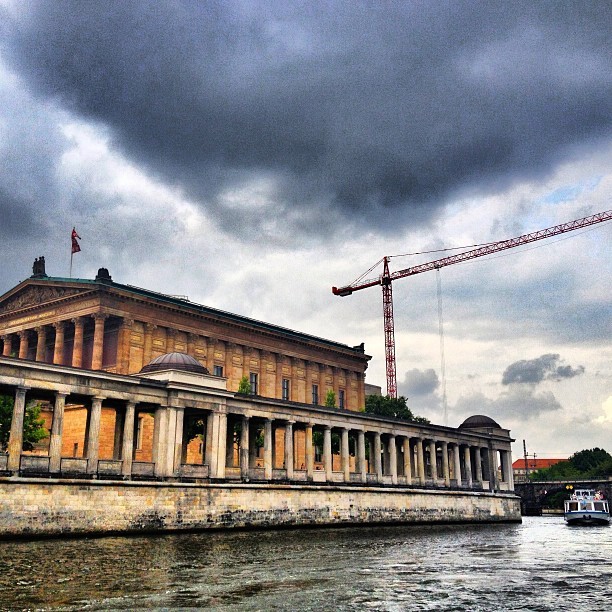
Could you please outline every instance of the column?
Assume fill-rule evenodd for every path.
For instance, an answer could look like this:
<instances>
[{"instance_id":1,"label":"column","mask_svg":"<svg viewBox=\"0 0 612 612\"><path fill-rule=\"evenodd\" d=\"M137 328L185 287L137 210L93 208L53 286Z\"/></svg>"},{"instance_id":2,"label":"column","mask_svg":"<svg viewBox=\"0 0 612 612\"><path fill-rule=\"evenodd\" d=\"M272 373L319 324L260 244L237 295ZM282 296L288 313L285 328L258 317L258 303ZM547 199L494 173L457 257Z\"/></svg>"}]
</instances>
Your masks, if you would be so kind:
<instances>
[{"instance_id":1,"label":"column","mask_svg":"<svg viewBox=\"0 0 612 612\"><path fill-rule=\"evenodd\" d=\"M198 337L198 335L194 333L188 333L187 338L187 354L191 356L195 357L195 350L196 344ZM208 366L208 361L207 366L212 375L212 368Z\"/></svg>"},{"instance_id":2,"label":"column","mask_svg":"<svg viewBox=\"0 0 612 612\"><path fill-rule=\"evenodd\" d=\"M474 452L475 467L476 469L475 474L476 478L475 478L478 483L482 485L483 478L482 465L481 454L480 447L475 447Z\"/></svg>"},{"instance_id":3,"label":"column","mask_svg":"<svg viewBox=\"0 0 612 612\"><path fill-rule=\"evenodd\" d=\"M29 340L28 336L29 332L26 330L16 332L20 340L19 347L19 351L18 355L19 359L27 359L29 346Z\"/></svg>"},{"instance_id":4,"label":"column","mask_svg":"<svg viewBox=\"0 0 612 612\"><path fill-rule=\"evenodd\" d=\"M403 443L404 469L404 475L406 479L406 484L408 485L412 484L412 468L410 438L404 436Z\"/></svg>"},{"instance_id":5,"label":"column","mask_svg":"<svg viewBox=\"0 0 612 612\"><path fill-rule=\"evenodd\" d=\"M331 425L325 425L324 432L324 467L327 481L332 481L333 477L332 470L333 472L332 459L331 434Z\"/></svg>"},{"instance_id":6,"label":"column","mask_svg":"<svg viewBox=\"0 0 612 612\"><path fill-rule=\"evenodd\" d=\"M431 471L431 478L434 485L437 485L437 466L436 447L436 443L432 440L429 444L430 465Z\"/></svg>"},{"instance_id":7,"label":"column","mask_svg":"<svg viewBox=\"0 0 612 612\"><path fill-rule=\"evenodd\" d=\"M45 361L46 351L46 326L40 326L36 328L37 336L36 361L43 362Z\"/></svg>"},{"instance_id":8,"label":"column","mask_svg":"<svg viewBox=\"0 0 612 612\"><path fill-rule=\"evenodd\" d=\"M147 365L151 361L152 357L153 335L155 329L157 329L157 325L150 323L144 323L144 335L143 358L143 365Z\"/></svg>"},{"instance_id":9,"label":"column","mask_svg":"<svg viewBox=\"0 0 612 612\"><path fill-rule=\"evenodd\" d=\"M456 482L456 486L461 486L462 482L461 471L460 455L460 451L459 444L455 443L453 448L454 454L454 470Z\"/></svg>"},{"instance_id":10,"label":"column","mask_svg":"<svg viewBox=\"0 0 612 612\"><path fill-rule=\"evenodd\" d=\"M96 396L92 398L92 403L89 415L89 422L87 446L87 473L97 473L99 446L99 438L101 418L101 412L102 402L104 398Z\"/></svg>"},{"instance_id":11,"label":"column","mask_svg":"<svg viewBox=\"0 0 612 612\"><path fill-rule=\"evenodd\" d=\"M20 460L23 444L23 426L25 411L25 399L28 388L19 386L16 389L8 446L8 462L7 467L9 471L18 471L20 466Z\"/></svg>"},{"instance_id":12,"label":"column","mask_svg":"<svg viewBox=\"0 0 612 612\"><path fill-rule=\"evenodd\" d=\"M240 447L240 464L241 478L245 480L249 480L249 464L250 448L249 444L250 438L250 420L248 416L243 416L241 422Z\"/></svg>"},{"instance_id":13,"label":"column","mask_svg":"<svg viewBox=\"0 0 612 612\"><path fill-rule=\"evenodd\" d=\"M84 321L82 317L77 317L71 320L74 325L74 338L72 359L71 363L73 367L82 368L83 343L84 327Z\"/></svg>"},{"instance_id":14,"label":"column","mask_svg":"<svg viewBox=\"0 0 612 612\"><path fill-rule=\"evenodd\" d=\"M225 341L225 359L224 372L228 382L228 390L237 390L240 378L236 379L236 383L234 386L233 365L233 361L232 356L234 349L236 345L232 343Z\"/></svg>"},{"instance_id":15,"label":"column","mask_svg":"<svg viewBox=\"0 0 612 612\"><path fill-rule=\"evenodd\" d=\"M287 421L285 428L285 462L286 476L289 480L293 479L294 475L293 438L293 421Z\"/></svg>"},{"instance_id":16,"label":"column","mask_svg":"<svg viewBox=\"0 0 612 612\"><path fill-rule=\"evenodd\" d=\"M358 462L357 470L360 475L361 481L365 483L367 480L366 462L365 445L365 432L360 430L357 435L357 456Z\"/></svg>"},{"instance_id":17,"label":"column","mask_svg":"<svg viewBox=\"0 0 612 612\"><path fill-rule=\"evenodd\" d=\"M498 468L499 468L497 451L493 447L489 450L489 454L490 462L489 460L490 469L489 488L493 491L498 491L500 488L499 475Z\"/></svg>"},{"instance_id":18,"label":"column","mask_svg":"<svg viewBox=\"0 0 612 612\"><path fill-rule=\"evenodd\" d=\"M61 458L62 438L65 402L68 393L56 392L54 406L51 432L49 450L50 463L49 471L53 474L61 471Z\"/></svg>"},{"instance_id":19,"label":"column","mask_svg":"<svg viewBox=\"0 0 612 612\"><path fill-rule=\"evenodd\" d=\"M502 459L505 465L504 472L507 476L508 490L510 491L514 491L514 483L512 465L512 459L510 451L502 451Z\"/></svg>"},{"instance_id":20,"label":"column","mask_svg":"<svg viewBox=\"0 0 612 612\"><path fill-rule=\"evenodd\" d=\"M217 450L217 469L216 478L225 478L225 474L227 446L228 417L226 412L219 412L217 421L218 431L218 438L216 438Z\"/></svg>"},{"instance_id":21,"label":"column","mask_svg":"<svg viewBox=\"0 0 612 612\"><path fill-rule=\"evenodd\" d=\"M207 368L209 369L210 374L214 374L215 356L215 349L216 339L208 337L207 342L207 356L206 360L207 364Z\"/></svg>"},{"instance_id":22,"label":"column","mask_svg":"<svg viewBox=\"0 0 612 612\"><path fill-rule=\"evenodd\" d=\"M270 353L270 361L274 360L275 364L275 388L274 397L278 399L282 399L282 391L283 369L283 356L275 353Z\"/></svg>"},{"instance_id":23,"label":"column","mask_svg":"<svg viewBox=\"0 0 612 612\"><path fill-rule=\"evenodd\" d=\"M167 455L167 476L177 477L180 473L180 468L182 460L183 432L184 407L168 407L168 432Z\"/></svg>"},{"instance_id":24,"label":"column","mask_svg":"<svg viewBox=\"0 0 612 612\"><path fill-rule=\"evenodd\" d=\"M7 334L3 336L2 335L3 345L3 356L6 357L10 357L11 351L11 345L12 339L11 334Z\"/></svg>"},{"instance_id":25,"label":"column","mask_svg":"<svg viewBox=\"0 0 612 612\"><path fill-rule=\"evenodd\" d=\"M133 458L134 436L135 410L135 403L129 400L126 404L124 421L123 426L123 437L122 452L121 456L122 460L122 474L125 478L131 475Z\"/></svg>"},{"instance_id":26,"label":"column","mask_svg":"<svg viewBox=\"0 0 612 612\"><path fill-rule=\"evenodd\" d=\"M155 476L159 477L165 475L165 469L164 462L167 437L166 432L166 410L164 406L157 406L154 415L154 426L153 443L152 460L155 464L154 469Z\"/></svg>"},{"instance_id":27,"label":"column","mask_svg":"<svg viewBox=\"0 0 612 612\"><path fill-rule=\"evenodd\" d=\"M442 450L442 464L444 480L445 487L450 487L450 474L448 456L448 442L441 442Z\"/></svg>"},{"instance_id":28,"label":"column","mask_svg":"<svg viewBox=\"0 0 612 612\"><path fill-rule=\"evenodd\" d=\"M336 367L332 367L332 378L333 390L336 398L337 406L340 407L339 398L339 375L340 369Z\"/></svg>"},{"instance_id":29,"label":"column","mask_svg":"<svg viewBox=\"0 0 612 612\"><path fill-rule=\"evenodd\" d=\"M129 373L130 352L132 329L135 320L128 318L124 318L121 323L118 340L116 366L117 364L117 373L125 374ZM75 325L75 344L76 342L76 323Z\"/></svg>"},{"instance_id":30,"label":"column","mask_svg":"<svg viewBox=\"0 0 612 612\"><path fill-rule=\"evenodd\" d=\"M392 484L398 484L397 463L397 454L396 439L395 435L389 435L388 445L390 466L390 470L392 482Z\"/></svg>"},{"instance_id":31,"label":"column","mask_svg":"<svg viewBox=\"0 0 612 612\"><path fill-rule=\"evenodd\" d=\"M166 333L166 353L170 353L175 351L176 336L177 330L171 328L167 328Z\"/></svg>"},{"instance_id":32,"label":"column","mask_svg":"<svg viewBox=\"0 0 612 612\"><path fill-rule=\"evenodd\" d=\"M467 482L467 486L471 488L472 486L472 475L471 458L470 447L466 446L464 450L464 459L466 476Z\"/></svg>"},{"instance_id":33,"label":"column","mask_svg":"<svg viewBox=\"0 0 612 612\"><path fill-rule=\"evenodd\" d=\"M423 438L417 438L417 458L419 481L421 485L425 485L425 467L424 463L423 442Z\"/></svg>"},{"instance_id":34,"label":"column","mask_svg":"<svg viewBox=\"0 0 612 612\"><path fill-rule=\"evenodd\" d=\"M374 432L374 465L376 477L378 482L382 482L382 473L381 450L381 436L379 432Z\"/></svg>"},{"instance_id":35,"label":"column","mask_svg":"<svg viewBox=\"0 0 612 612\"><path fill-rule=\"evenodd\" d=\"M274 442L272 438L272 418L266 418L264 425L264 477L267 481L272 479L272 446Z\"/></svg>"},{"instance_id":36,"label":"column","mask_svg":"<svg viewBox=\"0 0 612 612\"><path fill-rule=\"evenodd\" d=\"M209 466L209 477L212 477L216 472L216 454L214 448L214 441L215 417L215 412L209 412L206 419L206 435L204 453L204 463Z\"/></svg>"},{"instance_id":37,"label":"column","mask_svg":"<svg viewBox=\"0 0 612 612\"><path fill-rule=\"evenodd\" d=\"M314 466L314 454L312 434L313 434L313 423L309 423L305 425L305 453L307 476L307 480L311 481L313 480Z\"/></svg>"},{"instance_id":38,"label":"column","mask_svg":"<svg viewBox=\"0 0 612 612\"><path fill-rule=\"evenodd\" d=\"M65 328L65 321L59 321L52 324L56 330L55 337L54 352L53 363L56 364L63 365L64 338Z\"/></svg>"},{"instance_id":39,"label":"column","mask_svg":"<svg viewBox=\"0 0 612 612\"><path fill-rule=\"evenodd\" d=\"M93 344L92 367L93 370L98 370L102 369L103 361L104 330L107 315L102 313L96 313L92 315L95 321Z\"/></svg>"},{"instance_id":40,"label":"column","mask_svg":"<svg viewBox=\"0 0 612 612\"><path fill-rule=\"evenodd\" d=\"M350 466L349 443L349 432L348 428L343 428L341 436L341 453L342 467L344 482L350 482Z\"/></svg>"}]
</instances>

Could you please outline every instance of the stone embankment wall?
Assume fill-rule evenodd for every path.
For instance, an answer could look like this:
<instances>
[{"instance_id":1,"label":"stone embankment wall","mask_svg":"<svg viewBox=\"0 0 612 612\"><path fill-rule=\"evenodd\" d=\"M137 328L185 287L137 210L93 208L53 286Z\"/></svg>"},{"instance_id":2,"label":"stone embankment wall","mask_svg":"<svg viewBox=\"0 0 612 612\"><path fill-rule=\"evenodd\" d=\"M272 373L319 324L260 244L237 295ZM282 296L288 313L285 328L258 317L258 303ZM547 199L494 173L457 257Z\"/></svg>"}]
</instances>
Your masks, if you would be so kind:
<instances>
[{"instance_id":1,"label":"stone embankment wall","mask_svg":"<svg viewBox=\"0 0 612 612\"><path fill-rule=\"evenodd\" d=\"M520 521L520 499L511 494L496 494L484 492L432 491L404 488L352 487L245 484L189 484L48 480L27 481L11 478L0 478L0 538L192 530L228 528L269 528L289 526L336 525L380 523L493 522Z\"/></svg>"}]
</instances>

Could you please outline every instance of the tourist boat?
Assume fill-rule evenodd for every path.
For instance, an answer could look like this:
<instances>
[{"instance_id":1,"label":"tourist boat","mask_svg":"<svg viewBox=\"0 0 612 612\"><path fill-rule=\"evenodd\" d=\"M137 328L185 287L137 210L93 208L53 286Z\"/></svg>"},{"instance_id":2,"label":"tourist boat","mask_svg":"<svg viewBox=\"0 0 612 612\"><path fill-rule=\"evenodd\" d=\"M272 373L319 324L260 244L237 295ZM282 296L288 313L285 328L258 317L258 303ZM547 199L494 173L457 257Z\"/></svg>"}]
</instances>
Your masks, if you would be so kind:
<instances>
[{"instance_id":1,"label":"tourist boat","mask_svg":"<svg viewBox=\"0 0 612 612\"><path fill-rule=\"evenodd\" d=\"M576 489L569 500L564 501L564 518L568 525L606 525L610 523L609 503L601 493L588 489Z\"/></svg>"}]
</instances>

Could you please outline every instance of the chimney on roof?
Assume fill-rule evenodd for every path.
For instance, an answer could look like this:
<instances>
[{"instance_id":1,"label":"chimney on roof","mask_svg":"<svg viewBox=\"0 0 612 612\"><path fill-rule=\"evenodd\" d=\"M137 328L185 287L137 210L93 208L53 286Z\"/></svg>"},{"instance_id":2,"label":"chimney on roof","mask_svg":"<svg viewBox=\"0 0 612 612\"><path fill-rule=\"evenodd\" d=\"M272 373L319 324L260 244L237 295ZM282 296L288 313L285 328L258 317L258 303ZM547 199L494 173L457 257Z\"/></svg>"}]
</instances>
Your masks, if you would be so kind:
<instances>
[{"instance_id":1,"label":"chimney on roof","mask_svg":"<svg viewBox=\"0 0 612 612\"><path fill-rule=\"evenodd\" d=\"M100 268L97 273L95 280L99 282L112 282L112 279L110 274L109 273L108 269L104 268Z\"/></svg>"}]
</instances>

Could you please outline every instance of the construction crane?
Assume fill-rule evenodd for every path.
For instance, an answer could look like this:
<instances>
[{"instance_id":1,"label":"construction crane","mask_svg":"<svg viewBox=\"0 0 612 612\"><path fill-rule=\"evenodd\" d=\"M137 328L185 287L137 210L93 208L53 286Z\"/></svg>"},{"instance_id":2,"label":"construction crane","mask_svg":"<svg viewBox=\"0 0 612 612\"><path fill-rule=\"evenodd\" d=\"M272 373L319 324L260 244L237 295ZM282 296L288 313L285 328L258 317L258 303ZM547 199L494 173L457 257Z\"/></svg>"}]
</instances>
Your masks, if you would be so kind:
<instances>
[{"instance_id":1,"label":"construction crane","mask_svg":"<svg viewBox=\"0 0 612 612\"><path fill-rule=\"evenodd\" d=\"M374 286L382 286L387 386L387 392L390 397L397 398L397 393L394 324L392 293L392 282L398 279L426 272L491 254L579 229L612 219L612 209L600 213L513 238L485 244L476 248L394 272L390 272L389 267L390 256L386 256L350 285L342 287L332 287L332 294L344 297L350 295L354 292ZM382 260L383 265L383 272L379 277L362 280Z\"/></svg>"}]
</instances>

